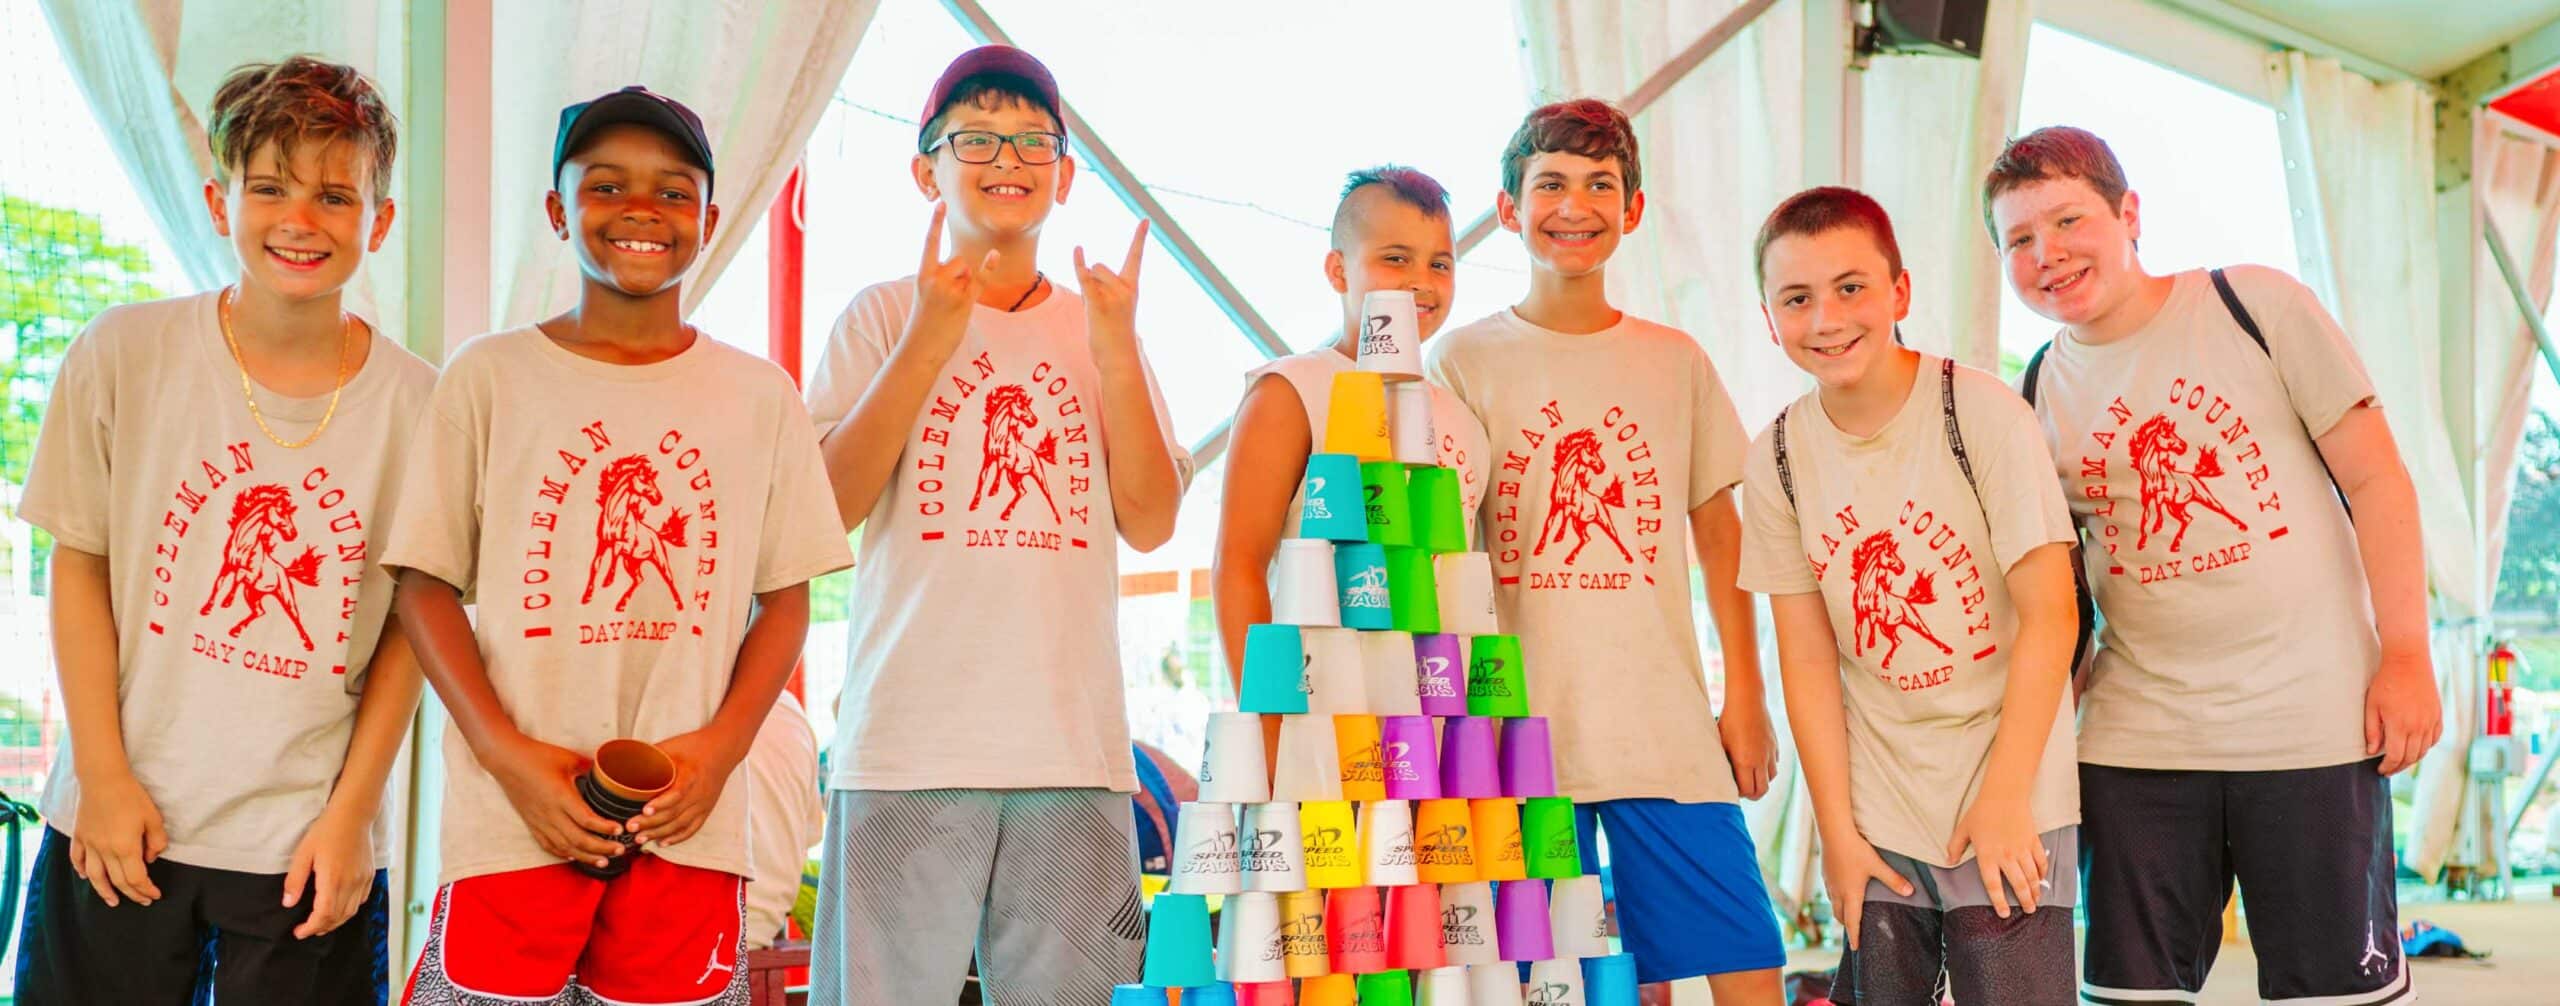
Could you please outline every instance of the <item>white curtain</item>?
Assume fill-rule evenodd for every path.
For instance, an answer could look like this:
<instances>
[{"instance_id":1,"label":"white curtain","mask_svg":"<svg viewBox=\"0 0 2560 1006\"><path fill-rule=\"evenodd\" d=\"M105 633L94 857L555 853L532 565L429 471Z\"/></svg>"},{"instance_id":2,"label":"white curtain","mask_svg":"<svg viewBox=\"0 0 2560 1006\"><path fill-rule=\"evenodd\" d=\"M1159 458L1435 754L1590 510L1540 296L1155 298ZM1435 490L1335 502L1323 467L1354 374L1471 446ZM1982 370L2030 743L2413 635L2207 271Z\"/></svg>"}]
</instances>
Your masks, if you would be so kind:
<instances>
[{"instance_id":1,"label":"white curtain","mask_svg":"<svg viewBox=\"0 0 2560 1006\"><path fill-rule=\"evenodd\" d=\"M173 251L185 275L200 289L232 280L238 268L228 243L214 232L200 190L214 170L203 123L221 77L238 64L305 52L353 65L373 79L396 116L404 110L407 48L400 3L290 0L42 0L65 61L139 198ZM349 307L398 339L404 318L404 245L395 239L370 256L349 289ZM385 181L399 197L397 178Z\"/></svg>"},{"instance_id":2,"label":"white curtain","mask_svg":"<svg viewBox=\"0 0 2560 1006\"><path fill-rule=\"evenodd\" d=\"M492 56L505 98L492 110L492 299L499 327L537 321L574 305L579 281L572 250L551 232L542 208L559 111L563 106L635 83L680 100L701 115L712 142L717 176L714 197L724 219L683 294L687 311L697 304L752 233L793 167L877 9L877 0L654 0L648 3L533 4L507 8L495 36Z\"/></svg>"},{"instance_id":3,"label":"white curtain","mask_svg":"<svg viewBox=\"0 0 2560 1006\"><path fill-rule=\"evenodd\" d=\"M2482 599L2495 599L2499 556L2503 555L2513 473L2522 431L2531 410L2530 395L2536 370L2542 367L2532 333L2487 248L2486 226L2473 249L2474 366L2480 473L2475 483L2481 495ZM2555 255L2555 238L2560 238L2560 150L2538 136L2510 128L2504 115L2483 109L2475 129L2473 173L2476 212L2497 230L2523 280L2537 316L2549 310L2560 255Z\"/></svg>"},{"instance_id":4,"label":"white curtain","mask_svg":"<svg viewBox=\"0 0 2560 1006\"><path fill-rule=\"evenodd\" d=\"M1910 344L1998 374L2001 265L1985 229L1978 192L1985 172L2004 146L2016 122L2034 3L2030 0L1992 0L1979 60L1934 56L1879 56L1862 75L1861 187L1888 209L1913 283L1913 305L1903 330Z\"/></svg>"}]
</instances>

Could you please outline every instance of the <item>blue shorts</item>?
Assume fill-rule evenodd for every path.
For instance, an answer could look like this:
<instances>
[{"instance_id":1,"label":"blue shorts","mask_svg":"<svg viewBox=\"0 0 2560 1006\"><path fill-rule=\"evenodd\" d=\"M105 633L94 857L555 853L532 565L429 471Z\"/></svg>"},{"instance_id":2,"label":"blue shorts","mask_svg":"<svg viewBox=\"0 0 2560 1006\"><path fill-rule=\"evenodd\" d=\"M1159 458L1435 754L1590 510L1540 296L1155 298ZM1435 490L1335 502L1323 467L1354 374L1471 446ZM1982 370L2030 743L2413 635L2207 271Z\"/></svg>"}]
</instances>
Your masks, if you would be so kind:
<instances>
[{"instance_id":1,"label":"blue shorts","mask_svg":"<svg viewBox=\"0 0 2560 1006\"><path fill-rule=\"evenodd\" d=\"M1623 949L1634 956L1639 982L1655 983L1706 975L1779 968L1787 962L1777 917L1756 860L1756 851L1739 805L1728 803L1679 803L1664 799L1629 799L1576 805L1583 870L1603 876L1605 892L1614 902ZM1595 833L1606 834L1608 858L1604 870Z\"/></svg>"}]
</instances>

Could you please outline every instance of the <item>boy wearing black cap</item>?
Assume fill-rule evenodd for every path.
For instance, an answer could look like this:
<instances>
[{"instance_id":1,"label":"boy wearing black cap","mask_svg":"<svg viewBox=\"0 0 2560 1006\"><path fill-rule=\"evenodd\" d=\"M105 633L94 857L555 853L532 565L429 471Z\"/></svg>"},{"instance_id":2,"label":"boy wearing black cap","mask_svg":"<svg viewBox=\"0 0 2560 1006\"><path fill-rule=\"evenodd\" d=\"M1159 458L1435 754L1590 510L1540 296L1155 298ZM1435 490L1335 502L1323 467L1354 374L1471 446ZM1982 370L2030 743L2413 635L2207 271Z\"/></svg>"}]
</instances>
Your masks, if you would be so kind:
<instances>
[{"instance_id":1,"label":"boy wearing black cap","mask_svg":"<svg viewBox=\"0 0 2560 1006\"><path fill-rule=\"evenodd\" d=\"M440 884L428 939L408 990L412 1002L576 999L631 1003L746 1002L740 961L748 796L739 765L793 667L808 621L806 580L850 564L807 420L788 377L764 361L723 345L681 321L679 284L717 225L710 146L698 118L681 104L635 86L563 110L547 207L552 230L575 247L584 281L578 307L539 324L479 336L454 353L419 424L401 511L383 560L401 580L396 610L452 720L446 734ZM603 817L579 796L590 753L615 737L649 740L673 762L672 780L627 821ZM477 635L462 604L478 602Z\"/></svg>"},{"instance_id":2,"label":"boy wearing black cap","mask_svg":"<svg viewBox=\"0 0 2560 1006\"><path fill-rule=\"evenodd\" d=\"M990 1001L1106 1005L1113 984L1137 979L1141 936L1130 794L1135 788L1115 634L1118 542L1150 550L1169 538L1188 466L1140 351L1134 320L1141 225L1119 270L1076 262L1082 295L1056 286L1037 269L1039 231L1074 179L1055 80L1020 49L987 45L958 57L932 88L911 170L921 193L937 205L918 274L867 287L848 305L810 379L807 392L844 524L865 526L841 716L832 748L829 817L813 961L813 1003L950 1003L960 992L974 945Z\"/></svg>"}]
</instances>

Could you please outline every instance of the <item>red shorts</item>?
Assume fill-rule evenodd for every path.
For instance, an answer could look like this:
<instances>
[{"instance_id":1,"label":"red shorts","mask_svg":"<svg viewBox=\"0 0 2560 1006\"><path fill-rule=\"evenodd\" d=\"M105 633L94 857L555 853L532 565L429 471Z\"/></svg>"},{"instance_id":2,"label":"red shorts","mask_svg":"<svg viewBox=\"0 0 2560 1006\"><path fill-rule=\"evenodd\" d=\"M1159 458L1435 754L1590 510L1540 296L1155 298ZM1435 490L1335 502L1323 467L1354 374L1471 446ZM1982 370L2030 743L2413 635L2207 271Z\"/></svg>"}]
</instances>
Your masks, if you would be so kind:
<instances>
[{"instance_id":1,"label":"red shorts","mask_svg":"<svg viewBox=\"0 0 2560 1006\"><path fill-rule=\"evenodd\" d=\"M439 890L428 938L403 1000L414 1006L487 1001L542 1003L600 1000L620 1004L748 1003L748 982L742 966L743 877L675 864L640 853L628 873L611 881L593 879L565 863L459 880Z\"/></svg>"}]
</instances>

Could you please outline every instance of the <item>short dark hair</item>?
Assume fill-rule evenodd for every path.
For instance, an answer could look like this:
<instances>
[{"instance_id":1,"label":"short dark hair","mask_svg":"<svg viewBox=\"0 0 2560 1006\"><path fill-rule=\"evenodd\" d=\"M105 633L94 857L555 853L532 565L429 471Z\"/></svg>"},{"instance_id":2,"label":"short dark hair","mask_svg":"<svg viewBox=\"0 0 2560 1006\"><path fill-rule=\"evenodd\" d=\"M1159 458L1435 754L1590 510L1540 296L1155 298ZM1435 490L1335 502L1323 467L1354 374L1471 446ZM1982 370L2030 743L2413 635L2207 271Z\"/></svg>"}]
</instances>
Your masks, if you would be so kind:
<instances>
[{"instance_id":1,"label":"short dark hair","mask_svg":"<svg viewBox=\"0 0 2560 1006\"><path fill-rule=\"evenodd\" d=\"M1549 103L1530 112L1506 145L1502 161L1504 191L1520 199L1527 161L1538 153L1567 152L1597 160L1616 158L1628 193L1641 191L1637 140L1629 118L1612 104L1596 99L1585 98Z\"/></svg>"},{"instance_id":2,"label":"short dark hair","mask_svg":"<svg viewBox=\"0 0 2560 1006\"><path fill-rule=\"evenodd\" d=\"M2122 165L2106 142L2090 131L2072 126L2046 126L2010 141L1987 171L1982 186L1982 218L1996 245L1999 239L1991 208L1999 196L2034 182L2071 177L2087 183L2108 205L2110 212L2119 212L2129 187Z\"/></svg>"},{"instance_id":3,"label":"short dark hair","mask_svg":"<svg viewBox=\"0 0 2560 1006\"><path fill-rule=\"evenodd\" d=\"M949 96L924 125L919 134L919 154L939 141L952 109L965 105L990 112L1012 104L1025 105L1047 114L1060 132L1064 131L1063 115L1043 97L1040 88L1031 81L1017 75L1001 73L987 73L967 78L953 88Z\"/></svg>"},{"instance_id":4,"label":"short dark hair","mask_svg":"<svg viewBox=\"0 0 2560 1006\"><path fill-rule=\"evenodd\" d=\"M1841 229L1864 230L1875 242L1887 262L1891 278L1900 276L1904 271L1902 257L1889 215L1875 199L1855 189L1833 185L1805 190L1787 198L1767 217L1758 233L1754 245L1755 277L1762 287L1766 284L1765 259L1769 246L1779 238L1789 236L1814 236Z\"/></svg>"},{"instance_id":5,"label":"short dark hair","mask_svg":"<svg viewBox=\"0 0 2560 1006\"><path fill-rule=\"evenodd\" d=\"M1440 183L1419 169L1395 164L1384 164L1359 169L1349 173L1341 190L1329 233L1333 236L1336 249L1340 248L1340 235L1352 220L1353 198L1356 193L1374 186L1380 187L1392 199L1421 211L1430 219L1449 219L1448 193Z\"/></svg>"},{"instance_id":6,"label":"short dark hair","mask_svg":"<svg viewBox=\"0 0 2560 1006\"><path fill-rule=\"evenodd\" d=\"M302 142L351 141L370 157L368 182L377 201L387 198L397 147L397 122L374 84L352 66L328 62L309 55L295 55L274 63L249 63L233 69L216 89L207 124L208 145L220 180L246 170L250 159L270 142L276 145L280 159L287 160Z\"/></svg>"}]
</instances>

